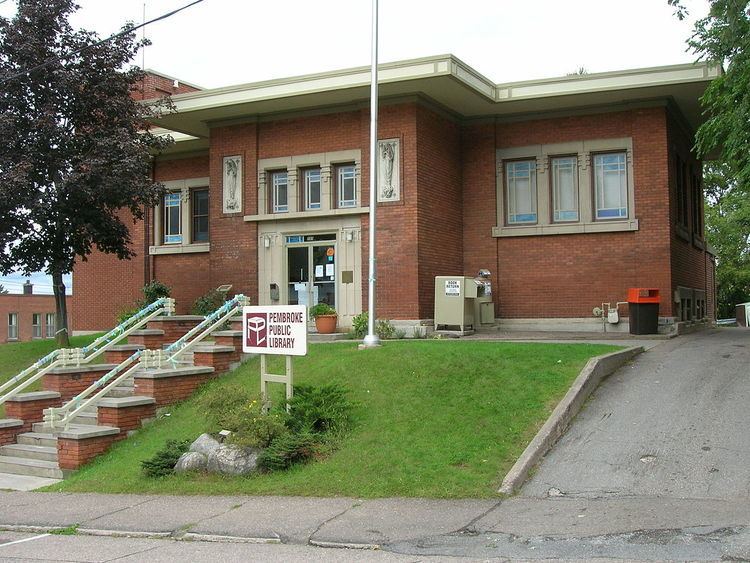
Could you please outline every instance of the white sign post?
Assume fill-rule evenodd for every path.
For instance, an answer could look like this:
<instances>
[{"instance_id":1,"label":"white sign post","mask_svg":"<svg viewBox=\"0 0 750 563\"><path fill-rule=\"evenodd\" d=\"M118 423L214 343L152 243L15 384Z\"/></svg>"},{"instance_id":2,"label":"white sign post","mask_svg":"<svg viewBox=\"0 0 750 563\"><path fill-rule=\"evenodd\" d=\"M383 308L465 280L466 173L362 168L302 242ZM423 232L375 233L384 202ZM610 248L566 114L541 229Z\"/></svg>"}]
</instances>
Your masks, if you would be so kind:
<instances>
[{"instance_id":1,"label":"white sign post","mask_svg":"<svg viewBox=\"0 0 750 563\"><path fill-rule=\"evenodd\" d=\"M261 368L261 392L264 398L268 398L267 387L268 382L286 384L286 398L291 400L293 393L293 373L292 356L303 356L307 354L307 308L302 304L292 306L247 306L243 308L243 352L260 354ZM286 355L286 373L282 375L268 373L266 355Z\"/></svg>"}]
</instances>

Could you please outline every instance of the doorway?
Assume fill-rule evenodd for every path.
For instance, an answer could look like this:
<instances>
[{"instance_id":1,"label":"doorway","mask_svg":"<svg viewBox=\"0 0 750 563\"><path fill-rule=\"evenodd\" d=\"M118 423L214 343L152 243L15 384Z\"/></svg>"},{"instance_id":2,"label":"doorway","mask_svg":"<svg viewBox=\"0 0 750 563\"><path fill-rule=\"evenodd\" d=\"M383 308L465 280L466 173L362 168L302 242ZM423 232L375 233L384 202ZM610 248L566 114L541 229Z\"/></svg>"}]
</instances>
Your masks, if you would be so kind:
<instances>
[{"instance_id":1,"label":"doorway","mask_svg":"<svg viewBox=\"0 0 750 563\"><path fill-rule=\"evenodd\" d=\"M335 308L336 304L336 234L324 235L295 235L286 237L287 294L287 302L291 305L304 305L311 307L319 303L325 303Z\"/></svg>"}]
</instances>

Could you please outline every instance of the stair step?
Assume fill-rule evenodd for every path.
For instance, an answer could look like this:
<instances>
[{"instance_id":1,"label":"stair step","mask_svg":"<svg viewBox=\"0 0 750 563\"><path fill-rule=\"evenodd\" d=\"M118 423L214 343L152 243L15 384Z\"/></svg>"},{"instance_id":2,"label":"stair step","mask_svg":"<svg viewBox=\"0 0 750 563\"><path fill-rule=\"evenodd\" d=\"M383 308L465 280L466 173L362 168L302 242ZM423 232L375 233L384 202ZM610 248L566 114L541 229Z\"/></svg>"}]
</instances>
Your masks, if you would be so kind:
<instances>
[{"instance_id":1,"label":"stair step","mask_svg":"<svg viewBox=\"0 0 750 563\"><path fill-rule=\"evenodd\" d=\"M4 473L61 479L63 478L63 474L59 467L57 462L0 455L0 472Z\"/></svg>"},{"instance_id":2,"label":"stair step","mask_svg":"<svg viewBox=\"0 0 750 563\"><path fill-rule=\"evenodd\" d=\"M98 422L98 418L96 413L82 411L71 421L75 424L92 425L97 425Z\"/></svg>"},{"instance_id":3,"label":"stair step","mask_svg":"<svg viewBox=\"0 0 750 563\"><path fill-rule=\"evenodd\" d=\"M42 432L28 432L17 435L17 440L18 444L54 447L56 448L57 444L57 438L50 433Z\"/></svg>"},{"instance_id":4,"label":"stair step","mask_svg":"<svg viewBox=\"0 0 750 563\"><path fill-rule=\"evenodd\" d=\"M5 456L20 458L33 459L56 462L58 458L57 447L22 444L11 444L0 447L0 457Z\"/></svg>"},{"instance_id":5,"label":"stair step","mask_svg":"<svg viewBox=\"0 0 750 563\"><path fill-rule=\"evenodd\" d=\"M108 397L115 397L113 398L121 397L125 397L134 395L135 391L134 392L134 387L116 387L111 389L105 396Z\"/></svg>"}]
</instances>

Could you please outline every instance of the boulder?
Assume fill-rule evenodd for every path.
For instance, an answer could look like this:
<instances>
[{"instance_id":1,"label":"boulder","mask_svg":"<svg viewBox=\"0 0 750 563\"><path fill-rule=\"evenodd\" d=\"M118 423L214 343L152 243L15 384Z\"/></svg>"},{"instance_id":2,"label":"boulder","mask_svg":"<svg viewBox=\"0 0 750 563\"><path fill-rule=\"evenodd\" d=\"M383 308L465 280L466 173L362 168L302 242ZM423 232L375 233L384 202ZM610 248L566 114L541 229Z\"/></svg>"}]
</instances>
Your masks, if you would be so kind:
<instances>
[{"instance_id":1,"label":"boulder","mask_svg":"<svg viewBox=\"0 0 750 563\"><path fill-rule=\"evenodd\" d=\"M178 460L174 469L175 473L181 473L199 471L205 471L207 466L207 456L201 453L189 451L183 454Z\"/></svg>"},{"instance_id":2,"label":"boulder","mask_svg":"<svg viewBox=\"0 0 750 563\"><path fill-rule=\"evenodd\" d=\"M257 470L257 461L260 450L249 448L243 448L232 445L221 445L208 455L207 466L207 471L228 475L247 475Z\"/></svg>"},{"instance_id":3,"label":"boulder","mask_svg":"<svg viewBox=\"0 0 750 563\"><path fill-rule=\"evenodd\" d=\"M189 451L192 452L200 453L207 456L222 445L214 438L209 434L205 433L199 436L189 447Z\"/></svg>"}]
</instances>

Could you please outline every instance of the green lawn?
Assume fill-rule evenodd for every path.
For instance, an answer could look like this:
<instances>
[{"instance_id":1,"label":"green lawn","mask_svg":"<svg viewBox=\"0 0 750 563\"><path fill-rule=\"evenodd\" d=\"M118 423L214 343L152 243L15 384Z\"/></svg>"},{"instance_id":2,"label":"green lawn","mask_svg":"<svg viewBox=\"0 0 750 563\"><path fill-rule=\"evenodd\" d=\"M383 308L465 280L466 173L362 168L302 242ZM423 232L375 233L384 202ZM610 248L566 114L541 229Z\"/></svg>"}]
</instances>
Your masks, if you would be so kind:
<instances>
[{"instance_id":1,"label":"green lawn","mask_svg":"<svg viewBox=\"0 0 750 563\"><path fill-rule=\"evenodd\" d=\"M0 385L25 369L56 348L54 339L43 339L28 342L8 343L0 344ZM71 347L81 347L93 341L99 334L80 336L71 338ZM41 382L39 381L29 387L24 391L35 391L41 389ZM0 419L4 414L4 408L0 404Z\"/></svg>"},{"instance_id":2,"label":"green lawn","mask_svg":"<svg viewBox=\"0 0 750 563\"><path fill-rule=\"evenodd\" d=\"M295 381L308 384L341 383L350 388L352 398L358 403L355 428L345 438L339 450L329 458L293 468L288 471L243 478L196 475L149 479L142 475L139 462L153 455L168 438L194 439L208 426L193 399L172 407L157 420L51 490L132 493L209 494L260 494L375 497L399 496L444 498L493 497L504 475L590 357L616 350L614 346L575 344L537 344L423 340L389 342L379 349L358 351L356 342L311 345L308 356L294 359ZM259 363L256 358L230 374L206 384L212 386L234 381L259 389ZM280 361L276 373L283 373Z\"/></svg>"}]
</instances>

